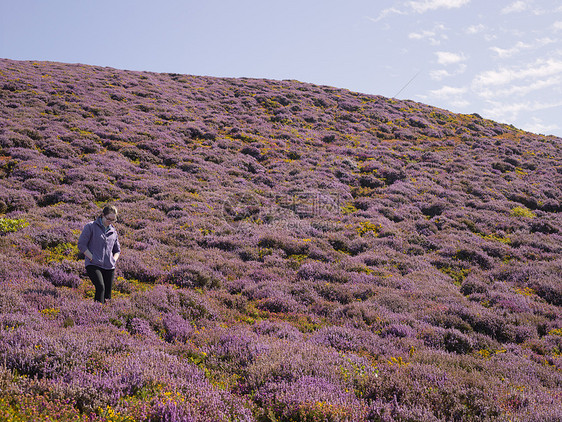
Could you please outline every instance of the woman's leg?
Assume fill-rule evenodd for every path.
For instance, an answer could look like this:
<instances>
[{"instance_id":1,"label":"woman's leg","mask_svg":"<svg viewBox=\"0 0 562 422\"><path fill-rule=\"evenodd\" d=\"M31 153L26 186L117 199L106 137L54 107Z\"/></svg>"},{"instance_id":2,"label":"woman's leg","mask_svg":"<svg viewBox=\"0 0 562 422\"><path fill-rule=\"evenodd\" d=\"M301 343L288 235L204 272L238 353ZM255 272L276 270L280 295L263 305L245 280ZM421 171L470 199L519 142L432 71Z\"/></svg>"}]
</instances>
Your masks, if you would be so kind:
<instances>
[{"instance_id":1,"label":"woman's leg","mask_svg":"<svg viewBox=\"0 0 562 422\"><path fill-rule=\"evenodd\" d=\"M105 286L104 277L102 273L103 270L98 267L92 265L88 265L86 269L88 275L95 287L95 295L94 300L99 302L104 303L105 295Z\"/></svg>"},{"instance_id":2,"label":"woman's leg","mask_svg":"<svg viewBox=\"0 0 562 422\"><path fill-rule=\"evenodd\" d=\"M112 269L110 270L103 270L104 292L104 299L107 300L111 300L112 286L112 285L114 278L114 270Z\"/></svg>"}]
</instances>

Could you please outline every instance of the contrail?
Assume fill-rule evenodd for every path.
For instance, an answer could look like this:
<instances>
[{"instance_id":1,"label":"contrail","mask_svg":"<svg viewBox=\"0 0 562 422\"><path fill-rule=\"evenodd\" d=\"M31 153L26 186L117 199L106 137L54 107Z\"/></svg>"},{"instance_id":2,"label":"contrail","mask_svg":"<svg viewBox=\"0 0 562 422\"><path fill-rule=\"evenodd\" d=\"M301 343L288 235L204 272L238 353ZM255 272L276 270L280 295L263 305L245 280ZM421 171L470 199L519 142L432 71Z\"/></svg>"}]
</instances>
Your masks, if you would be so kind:
<instances>
[{"instance_id":1,"label":"contrail","mask_svg":"<svg viewBox=\"0 0 562 422\"><path fill-rule=\"evenodd\" d=\"M392 98L396 98L413 80L423 71L421 70L420 70L395 94Z\"/></svg>"}]
</instances>

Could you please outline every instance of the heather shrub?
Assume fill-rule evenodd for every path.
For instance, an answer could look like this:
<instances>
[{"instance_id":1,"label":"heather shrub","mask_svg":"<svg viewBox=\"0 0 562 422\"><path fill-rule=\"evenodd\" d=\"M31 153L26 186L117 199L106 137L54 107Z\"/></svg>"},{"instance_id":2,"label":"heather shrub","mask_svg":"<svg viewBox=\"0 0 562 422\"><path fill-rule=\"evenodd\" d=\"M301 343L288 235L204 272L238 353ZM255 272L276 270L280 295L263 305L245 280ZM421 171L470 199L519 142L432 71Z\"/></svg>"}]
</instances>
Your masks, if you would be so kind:
<instances>
[{"instance_id":1,"label":"heather shrub","mask_svg":"<svg viewBox=\"0 0 562 422\"><path fill-rule=\"evenodd\" d=\"M24 300L28 303L28 306L38 309L51 308L57 308L61 296L58 289L54 287L51 283L42 277L33 279L20 294Z\"/></svg>"},{"instance_id":2,"label":"heather shrub","mask_svg":"<svg viewBox=\"0 0 562 422\"><path fill-rule=\"evenodd\" d=\"M441 255L448 258L451 258L456 261L460 261L466 263L465 265L476 266L484 270L488 270L492 268L492 261L490 257L476 248L467 247L454 250L448 249L441 252ZM449 265L451 268L458 265Z\"/></svg>"},{"instance_id":3,"label":"heather shrub","mask_svg":"<svg viewBox=\"0 0 562 422\"><path fill-rule=\"evenodd\" d=\"M553 305L558 306L562 306L562 285L545 280L546 281L538 281L533 284L533 287L537 295L542 298L547 302Z\"/></svg>"},{"instance_id":4,"label":"heather shrub","mask_svg":"<svg viewBox=\"0 0 562 422\"><path fill-rule=\"evenodd\" d=\"M69 144L52 139L47 139L37 143L41 149L43 154L48 157L63 158L67 159L73 157L77 155L77 153L73 147Z\"/></svg>"},{"instance_id":5,"label":"heather shrub","mask_svg":"<svg viewBox=\"0 0 562 422\"><path fill-rule=\"evenodd\" d=\"M285 292L280 290L273 290L268 289L268 295L258 300L256 307L263 310L273 313L294 313L302 310L302 308L289 292Z\"/></svg>"},{"instance_id":6,"label":"heather shrub","mask_svg":"<svg viewBox=\"0 0 562 422\"><path fill-rule=\"evenodd\" d=\"M447 328L453 328L459 330L464 333L473 331L473 329L469 322L464 319L462 315L457 314L453 308L447 311L440 309L434 312L429 312L425 315L424 320L433 325L438 327Z\"/></svg>"},{"instance_id":7,"label":"heather shrub","mask_svg":"<svg viewBox=\"0 0 562 422\"><path fill-rule=\"evenodd\" d=\"M264 417L271 419L282 420L321 421L353 421L364 420L366 412L365 405L358 400L353 393L346 391L344 387L330 382L326 379L309 376L305 376L292 382L282 381L269 383L259 388L253 399L268 411L264 411Z\"/></svg>"},{"instance_id":8,"label":"heather shrub","mask_svg":"<svg viewBox=\"0 0 562 422\"><path fill-rule=\"evenodd\" d=\"M308 244L304 242L300 242L293 238L289 236L278 234L266 234L261 236L258 242L258 246L263 248L280 249L284 251L288 255L306 255L309 249Z\"/></svg>"},{"instance_id":9,"label":"heather shrub","mask_svg":"<svg viewBox=\"0 0 562 422\"><path fill-rule=\"evenodd\" d=\"M210 235L205 236L198 242L201 247L210 249L214 248L226 251L234 251L240 248L242 243L236 239L230 237L222 236ZM249 248L239 253L244 260L249 260L252 258L252 254L253 250ZM259 252L256 252L256 258L260 257L259 256Z\"/></svg>"},{"instance_id":10,"label":"heather shrub","mask_svg":"<svg viewBox=\"0 0 562 422\"><path fill-rule=\"evenodd\" d=\"M13 289L8 289L5 283L0 291L0 315L8 314L16 312L21 312L25 311L27 307L19 294Z\"/></svg>"},{"instance_id":11,"label":"heather shrub","mask_svg":"<svg viewBox=\"0 0 562 422\"><path fill-rule=\"evenodd\" d=\"M460 290L464 296L469 296L473 294L488 295L489 291L489 286L482 280L478 278L469 276L462 282Z\"/></svg>"},{"instance_id":12,"label":"heather shrub","mask_svg":"<svg viewBox=\"0 0 562 422\"><path fill-rule=\"evenodd\" d=\"M150 412L150 418L154 420L178 421L189 420L195 420L207 422L237 420L246 422L250 422L254 420L250 411L243 401L234 396L222 391L213 389L204 383L199 383L191 386L190 391L200 391L199 395L191 398L189 393L163 393L162 399L154 404ZM140 413L142 416L145 412Z\"/></svg>"},{"instance_id":13,"label":"heather shrub","mask_svg":"<svg viewBox=\"0 0 562 422\"><path fill-rule=\"evenodd\" d=\"M411 310L411 305L409 301L401 294L392 292L377 295L376 302L381 305L385 308L393 312L398 313L406 313Z\"/></svg>"},{"instance_id":14,"label":"heather shrub","mask_svg":"<svg viewBox=\"0 0 562 422\"><path fill-rule=\"evenodd\" d=\"M0 396L0 419L8 421L44 421L55 420L63 422L78 421L87 421L89 417L81 413L69 399L54 399L41 394L22 394L13 393Z\"/></svg>"},{"instance_id":15,"label":"heather shrub","mask_svg":"<svg viewBox=\"0 0 562 422\"><path fill-rule=\"evenodd\" d=\"M171 271L166 278L166 281L179 287L198 288L217 288L223 285L224 277L220 273L209 268L202 264L187 264L179 266Z\"/></svg>"},{"instance_id":16,"label":"heather shrub","mask_svg":"<svg viewBox=\"0 0 562 422\"><path fill-rule=\"evenodd\" d=\"M348 285L343 285L327 282L324 284L317 284L316 290L321 297L331 302L337 302L343 304L348 304L354 301L353 293L350 289Z\"/></svg>"},{"instance_id":17,"label":"heather shrub","mask_svg":"<svg viewBox=\"0 0 562 422\"><path fill-rule=\"evenodd\" d=\"M229 367L236 368L237 372L242 371L254 362L256 358L266 352L270 348L269 344L264 342L254 333L244 328L240 328L225 332L217 332L215 337L211 339L208 355L209 363L212 367L214 361L217 366L220 361L222 365L228 365Z\"/></svg>"},{"instance_id":18,"label":"heather shrub","mask_svg":"<svg viewBox=\"0 0 562 422\"><path fill-rule=\"evenodd\" d=\"M37 232L32 235L33 239L44 249L49 248L53 248L63 244L75 243L78 240L69 228L61 225L57 225Z\"/></svg>"},{"instance_id":19,"label":"heather shrub","mask_svg":"<svg viewBox=\"0 0 562 422\"><path fill-rule=\"evenodd\" d=\"M521 325L513 327L514 335L514 339L517 344L521 344L533 339L537 337L538 333L537 332L537 328L531 325Z\"/></svg>"},{"instance_id":20,"label":"heather shrub","mask_svg":"<svg viewBox=\"0 0 562 422\"><path fill-rule=\"evenodd\" d=\"M37 178L32 178L25 181L23 186L29 191L36 192L38 197L42 197L39 195L44 195L49 192L55 190L55 185L48 182L43 179Z\"/></svg>"},{"instance_id":21,"label":"heather shrub","mask_svg":"<svg viewBox=\"0 0 562 422\"><path fill-rule=\"evenodd\" d=\"M361 384L361 380L369 374L374 375L377 369L366 360L355 356L337 352L335 349L308 342L290 342L286 339L268 342L268 347L257 354L244 370L244 387L250 391L263 391L270 383L281 382L293 383L304 377L309 376L324 379L336 385L347 385L352 388Z\"/></svg>"},{"instance_id":22,"label":"heather shrub","mask_svg":"<svg viewBox=\"0 0 562 422\"><path fill-rule=\"evenodd\" d=\"M520 294L516 294L505 292L499 292L490 296L488 303L499 309L504 309L516 313L520 314L524 314L532 312L531 303L529 299L524 295Z\"/></svg>"},{"instance_id":23,"label":"heather shrub","mask_svg":"<svg viewBox=\"0 0 562 422\"><path fill-rule=\"evenodd\" d=\"M92 301L72 302L74 301L65 301L59 306L47 307L44 309L54 309L59 311L52 315L68 326L87 326L91 324L96 324L105 325L110 323L111 321L116 322L118 319L117 315L112 315L105 312L100 312L100 306Z\"/></svg>"},{"instance_id":24,"label":"heather shrub","mask_svg":"<svg viewBox=\"0 0 562 422\"><path fill-rule=\"evenodd\" d=\"M225 287L228 292L233 295L239 295L247 288L252 286L256 286L256 282L253 278L245 277L243 278L237 278L233 280L228 281L225 283Z\"/></svg>"},{"instance_id":25,"label":"heather shrub","mask_svg":"<svg viewBox=\"0 0 562 422\"><path fill-rule=\"evenodd\" d=\"M373 334L363 330L355 328L347 327L330 326L319 329L310 337L309 341L324 346L333 348L339 351L348 352L346 351L358 352L365 350L372 352L380 349L380 340Z\"/></svg>"},{"instance_id":26,"label":"heather shrub","mask_svg":"<svg viewBox=\"0 0 562 422\"><path fill-rule=\"evenodd\" d=\"M385 310L375 303L370 302L354 302L337 307L330 314L330 319L337 321L343 321L351 323L361 328L369 327L378 324L381 320L381 315L385 313Z\"/></svg>"},{"instance_id":27,"label":"heather shrub","mask_svg":"<svg viewBox=\"0 0 562 422\"><path fill-rule=\"evenodd\" d=\"M22 189L16 189L6 188L2 187L4 188L0 192L0 203L3 204L4 212L8 213L16 211L20 211L24 212L30 210L36 206L36 201L33 195L30 191Z\"/></svg>"},{"instance_id":28,"label":"heather shrub","mask_svg":"<svg viewBox=\"0 0 562 422\"><path fill-rule=\"evenodd\" d=\"M421 336L425 344L429 347L453 353L464 354L471 352L474 346L474 343L470 337L456 329L452 328L447 329L436 327L435 328L423 330Z\"/></svg>"},{"instance_id":29,"label":"heather shrub","mask_svg":"<svg viewBox=\"0 0 562 422\"><path fill-rule=\"evenodd\" d=\"M385 337L389 336L401 338L412 338L416 337L416 331L411 326L404 324L392 324L384 328L381 332L381 337Z\"/></svg>"},{"instance_id":30,"label":"heather shrub","mask_svg":"<svg viewBox=\"0 0 562 422\"><path fill-rule=\"evenodd\" d=\"M303 340L303 335L297 328L290 324L285 322L281 322L271 321L263 320L254 325L254 330L257 334L262 335L268 335L280 339L286 339L292 341Z\"/></svg>"},{"instance_id":31,"label":"heather shrub","mask_svg":"<svg viewBox=\"0 0 562 422\"><path fill-rule=\"evenodd\" d=\"M80 153L87 154L96 153L100 151L100 147L98 143L90 139L82 139L79 138L71 140L71 145L77 149Z\"/></svg>"},{"instance_id":32,"label":"heather shrub","mask_svg":"<svg viewBox=\"0 0 562 422\"><path fill-rule=\"evenodd\" d=\"M95 199L89 190L85 187L78 188L78 187L72 189L64 187L65 188L59 188L43 195L38 201L41 206L45 207L50 205L54 205L61 202L79 205L93 202Z\"/></svg>"},{"instance_id":33,"label":"heather shrub","mask_svg":"<svg viewBox=\"0 0 562 422\"><path fill-rule=\"evenodd\" d=\"M29 277L41 274L43 267L38 264L32 263L27 259L23 259L12 253L6 253L0 252L0 284L4 284L9 287L11 284L22 285L21 280L29 280ZM36 251L36 247L32 247L30 252L34 253ZM21 250L25 250L27 249L24 245ZM0 245L2 245L2 240L0 237ZM27 247L29 243L25 242Z\"/></svg>"},{"instance_id":34,"label":"heather shrub","mask_svg":"<svg viewBox=\"0 0 562 422\"><path fill-rule=\"evenodd\" d=\"M163 322L163 327L166 333L165 337L166 341L172 342L176 342L185 343L190 337L194 329L190 322L186 321L181 315L175 314L169 314L164 317Z\"/></svg>"},{"instance_id":35,"label":"heather shrub","mask_svg":"<svg viewBox=\"0 0 562 422\"><path fill-rule=\"evenodd\" d=\"M251 308L250 302L247 297L240 294L232 294L226 291L222 290L217 292L214 296L226 309L224 309L228 312L237 313L243 313L247 312L249 308Z\"/></svg>"},{"instance_id":36,"label":"heather shrub","mask_svg":"<svg viewBox=\"0 0 562 422\"><path fill-rule=\"evenodd\" d=\"M60 264L54 267L48 267L45 271L44 276L55 286L60 287L64 286L67 287L76 288L82 283L82 279L76 274L69 271L73 270L64 264Z\"/></svg>"},{"instance_id":37,"label":"heather shrub","mask_svg":"<svg viewBox=\"0 0 562 422\"><path fill-rule=\"evenodd\" d=\"M161 352L141 350L131 353L125 357L118 357L119 366L107 372L104 378L90 376L74 377L70 383L57 383L57 393L76 398L78 407L84 411L90 411L110 406L126 414L136 414L160 420L182 420L193 418L204 421L227 420L233 418L250 421L250 412L244 406L242 401L225 392L214 389L205 379L201 371L193 365L181 365L177 358ZM144 412L134 406L139 400L144 406ZM152 399L142 402L141 400L148 395Z\"/></svg>"},{"instance_id":38,"label":"heather shrub","mask_svg":"<svg viewBox=\"0 0 562 422\"><path fill-rule=\"evenodd\" d=\"M409 421L413 420L418 421L436 422L444 420L435 416L429 407L425 407L421 405L411 406L413 405L403 405L395 401L387 402L386 401L379 399L373 401L369 408L366 420L371 421L380 422Z\"/></svg>"},{"instance_id":39,"label":"heather shrub","mask_svg":"<svg viewBox=\"0 0 562 422\"><path fill-rule=\"evenodd\" d=\"M94 201L99 202L110 202L121 196L119 190L109 183L99 182L83 181L85 182L77 182L74 186L75 189L79 189L85 192L85 196L89 195L88 194L88 190L92 196Z\"/></svg>"},{"instance_id":40,"label":"heather shrub","mask_svg":"<svg viewBox=\"0 0 562 422\"><path fill-rule=\"evenodd\" d=\"M441 202L437 202L429 204L425 205L422 205L422 206L421 210L423 214L429 218L431 218L440 215L445 211L446 205L445 203Z\"/></svg>"},{"instance_id":41,"label":"heather shrub","mask_svg":"<svg viewBox=\"0 0 562 422\"><path fill-rule=\"evenodd\" d=\"M486 393L487 389L493 387L486 384L486 380L481 377L467 375L463 376L455 370L456 381L451 381L448 377L445 369L437 369L425 364L413 363L409 364L393 364L386 368L377 378L372 378L367 397L375 399L371 414L377 419L378 415L392 419L387 420L412 420L413 415L422 415L429 420L496 420L503 413L497 402Z\"/></svg>"},{"instance_id":42,"label":"heather shrub","mask_svg":"<svg viewBox=\"0 0 562 422\"><path fill-rule=\"evenodd\" d=\"M0 352L7 368L32 377L36 376L40 378L46 377L50 378L64 374L76 367L86 360L88 355L88 345L83 340L72 337L44 337L41 332L21 327L10 332L2 333Z\"/></svg>"},{"instance_id":43,"label":"heather shrub","mask_svg":"<svg viewBox=\"0 0 562 422\"><path fill-rule=\"evenodd\" d=\"M25 304L22 304L24 308L23 310L18 309L18 310L12 312L7 310L1 317L0 322L2 330L9 331L14 331L20 327L24 327L30 329L35 329L42 326L41 316L34 313L30 313L30 311ZM2 337L4 339L4 332Z\"/></svg>"},{"instance_id":44,"label":"heather shrub","mask_svg":"<svg viewBox=\"0 0 562 422\"><path fill-rule=\"evenodd\" d=\"M460 311L459 316L465 321L470 324L474 331L487 335L501 342L511 342L515 340L514 326L510 324L501 316L483 308L480 312L477 312L472 310Z\"/></svg>"},{"instance_id":45,"label":"heather shrub","mask_svg":"<svg viewBox=\"0 0 562 422\"><path fill-rule=\"evenodd\" d=\"M217 315L217 311L211 302L204 296L194 292L185 289L179 290L175 289L168 285L156 285L154 288L145 292L140 291L131 295L131 307L126 311L130 312L129 317L141 317L151 322L156 326L162 318L162 313L171 314L177 313L189 321L200 321L216 319Z\"/></svg>"},{"instance_id":46,"label":"heather shrub","mask_svg":"<svg viewBox=\"0 0 562 422\"><path fill-rule=\"evenodd\" d=\"M347 272L335 268L331 265L318 262L312 262L308 263L304 263L298 270L298 275L301 279L308 280L312 280L336 283L346 283L349 276Z\"/></svg>"},{"instance_id":47,"label":"heather shrub","mask_svg":"<svg viewBox=\"0 0 562 422\"><path fill-rule=\"evenodd\" d=\"M143 283L153 284L165 277L165 273L159 266L155 259L154 260L150 254L142 254L132 250L128 250L128 252L119 259L119 264L116 269L116 275L122 276L127 279L133 279Z\"/></svg>"},{"instance_id":48,"label":"heather shrub","mask_svg":"<svg viewBox=\"0 0 562 422\"><path fill-rule=\"evenodd\" d=\"M146 319L134 317L129 319L127 323L127 327L129 331L132 335L136 335L146 339L156 339L156 335L149 321L146 320Z\"/></svg>"},{"instance_id":49,"label":"heather shrub","mask_svg":"<svg viewBox=\"0 0 562 422\"><path fill-rule=\"evenodd\" d=\"M304 281L304 280L296 284L292 285L289 290L295 300L300 303L308 307L317 303L317 302L322 300L319 294L316 289L316 283L313 281Z\"/></svg>"}]
</instances>

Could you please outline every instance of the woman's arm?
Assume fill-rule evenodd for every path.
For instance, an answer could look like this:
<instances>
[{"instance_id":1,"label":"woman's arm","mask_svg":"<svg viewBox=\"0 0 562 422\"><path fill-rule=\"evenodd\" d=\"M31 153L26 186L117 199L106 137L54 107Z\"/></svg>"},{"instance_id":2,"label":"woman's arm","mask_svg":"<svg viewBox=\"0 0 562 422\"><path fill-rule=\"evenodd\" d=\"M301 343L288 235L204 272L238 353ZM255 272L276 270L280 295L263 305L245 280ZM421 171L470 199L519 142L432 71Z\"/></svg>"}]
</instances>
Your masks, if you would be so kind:
<instances>
[{"instance_id":1,"label":"woman's arm","mask_svg":"<svg viewBox=\"0 0 562 422\"><path fill-rule=\"evenodd\" d=\"M87 224L84 228L81 234L78 239L77 246L80 252L84 253L84 255L90 259L91 259L93 255L88 246L89 243L91 238L91 228L90 224Z\"/></svg>"},{"instance_id":2,"label":"woman's arm","mask_svg":"<svg viewBox=\"0 0 562 422\"><path fill-rule=\"evenodd\" d=\"M117 237L113 246L113 251L112 249L113 257L115 262L118 260L120 255L121 249L118 237Z\"/></svg>"}]
</instances>

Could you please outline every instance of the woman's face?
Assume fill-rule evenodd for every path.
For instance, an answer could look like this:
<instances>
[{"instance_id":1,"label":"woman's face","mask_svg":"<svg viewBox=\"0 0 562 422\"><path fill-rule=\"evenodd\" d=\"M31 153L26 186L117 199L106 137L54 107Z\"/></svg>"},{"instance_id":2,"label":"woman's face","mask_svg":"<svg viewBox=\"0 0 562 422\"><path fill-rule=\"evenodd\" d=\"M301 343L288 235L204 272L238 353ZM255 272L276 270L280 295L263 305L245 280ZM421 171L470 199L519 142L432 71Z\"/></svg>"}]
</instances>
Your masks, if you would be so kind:
<instances>
[{"instance_id":1,"label":"woman's face","mask_svg":"<svg viewBox=\"0 0 562 422\"><path fill-rule=\"evenodd\" d=\"M116 221L116 215L113 213L109 213L111 214L103 215L102 218L102 223L106 226L108 226Z\"/></svg>"}]
</instances>

